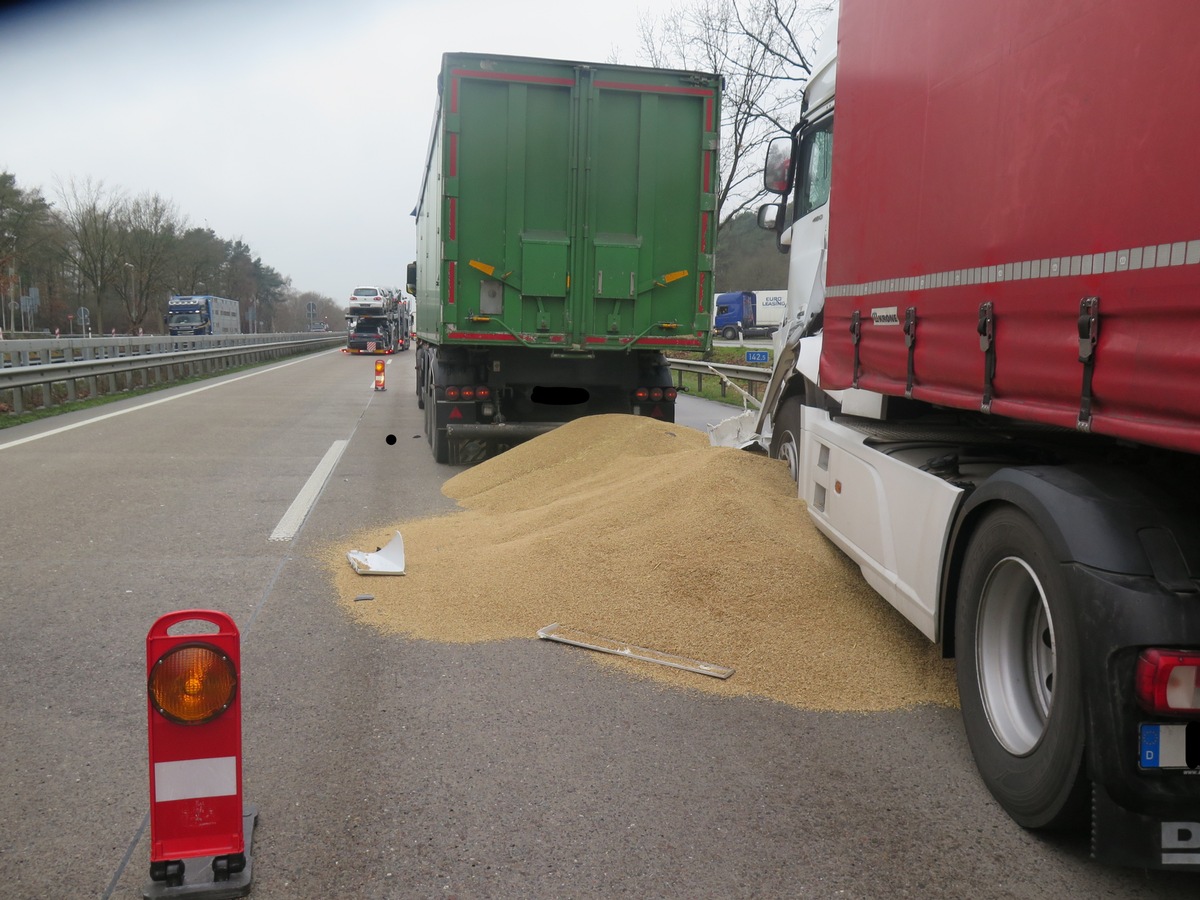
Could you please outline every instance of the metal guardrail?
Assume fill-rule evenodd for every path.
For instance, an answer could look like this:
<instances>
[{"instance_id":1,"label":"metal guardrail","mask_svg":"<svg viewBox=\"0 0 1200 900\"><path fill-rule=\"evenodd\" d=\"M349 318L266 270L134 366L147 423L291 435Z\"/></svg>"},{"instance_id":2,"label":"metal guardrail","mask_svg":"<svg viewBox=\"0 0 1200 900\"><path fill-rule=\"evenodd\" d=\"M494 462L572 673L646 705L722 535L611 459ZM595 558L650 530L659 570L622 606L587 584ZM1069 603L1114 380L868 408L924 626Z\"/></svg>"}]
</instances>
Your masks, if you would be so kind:
<instances>
[{"instance_id":1,"label":"metal guardrail","mask_svg":"<svg viewBox=\"0 0 1200 900\"><path fill-rule=\"evenodd\" d=\"M117 337L0 341L0 410L19 414L29 407L48 407L80 399L80 381L86 386L86 397L212 372L218 369L345 344L344 332L314 333L169 337ZM771 370L765 368L667 358L680 386L684 372L696 374L698 390L702 389L704 376L721 379L723 392L727 381L745 381L752 395L757 397L756 385L768 382ZM29 391L41 387L41 396L31 402ZM140 376L143 385L131 383Z\"/></svg>"},{"instance_id":2,"label":"metal guardrail","mask_svg":"<svg viewBox=\"0 0 1200 900\"><path fill-rule=\"evenodd\" d=\"M268 360L340 345L345 343L345 333L262 334L242 335L75 338L0 342L0 407L17 414L29 407L46 407L104 393L116 393L134 387L152 385L234 366Z\"/></svg>"},{"instance_id":3,"label":"metal guardrail","mask_svg":"<svg viewBox=\"0 0 1200 900\"><path fill-rule=\"evenodd\" d=\"M703 377L715 377L721 381L723 397L728 382L746 381L748 393L757 400L760 392L756 385L768 383L772 369L750 366L744 366L674 358L666 358L670 368L677 373L676 378L676 386L682 388L683 372L695 374L697 381L697 391L703 390Z\"/></svg>"},{"instance_id":4,"label":"metal guardrail","mask_svg":"<svg viewBox=\"0 0 1200 900\"><path fill-rule=\"evenodd\" d=\"M666 358L672 370L695 373L703 375L711 375L717 373L723 374L727 377L758 383L766 383L770 380L771 369L751 366L743 366L673 358Z\"/></svg>"}]
</instances>

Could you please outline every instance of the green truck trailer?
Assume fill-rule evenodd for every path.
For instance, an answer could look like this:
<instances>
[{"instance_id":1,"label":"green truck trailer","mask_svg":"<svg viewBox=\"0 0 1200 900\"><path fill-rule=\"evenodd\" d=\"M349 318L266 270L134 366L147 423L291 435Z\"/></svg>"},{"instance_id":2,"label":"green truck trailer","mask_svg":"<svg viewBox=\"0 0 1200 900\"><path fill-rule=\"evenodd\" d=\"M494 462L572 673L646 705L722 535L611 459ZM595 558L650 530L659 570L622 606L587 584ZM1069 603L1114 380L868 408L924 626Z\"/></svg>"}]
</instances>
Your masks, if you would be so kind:
<instances>
[{"instance_id":1,"label":"green truck trailer","mask_svg":"<svg viewBox=\"0 0 1200 900\"><path fill-rule=\"evenodd\" d=\"M417 213L417 257L407 279L416 298L418 403L425 412L425 433L438 462L468 462L588 414L623 413L674 421L675 392L663 352L706 350L710 345L722 79L718 74L452 52L443 56L434 124Z\"/></svg>"}]
</instances>

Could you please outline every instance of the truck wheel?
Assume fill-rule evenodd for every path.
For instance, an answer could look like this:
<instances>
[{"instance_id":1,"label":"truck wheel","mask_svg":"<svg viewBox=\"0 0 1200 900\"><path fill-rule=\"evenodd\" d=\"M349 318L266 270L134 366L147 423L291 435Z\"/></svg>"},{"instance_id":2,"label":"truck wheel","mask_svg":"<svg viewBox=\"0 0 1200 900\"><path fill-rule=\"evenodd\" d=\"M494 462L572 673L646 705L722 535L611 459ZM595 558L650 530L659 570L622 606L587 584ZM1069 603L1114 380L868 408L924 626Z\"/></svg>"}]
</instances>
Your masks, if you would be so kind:
<instances>
[{"instance_id":1,"label":"truck wheel","mask_svg":"<svg viewBox=\"0 0 1200 900\"><path fill-rule=\"evenodd\" d=\"M723 339L728 340L736 340L738 337L738 330L732 326L726 326L721 333Z\"/></svg>"},{"instance_id":2,"label":"truck wheel","mask_svg":"<svg viewBox=\"0 0 1200 900\"><path fill-rule=\"evenodd\" d=\"M1037 527L1023 512L1005 506L987 515L968 544L960 580L955 633L958 687L966 734L983 781L1012 819L1031 829L1068 829L1084 824L1090 787L1083 762L1085 726L1080 667L1080 650L1074 623L1067 604L1065 580Z\"/></svg>"},{"instance_id":3,"label":"truck wheel","mask_svg":"<svg viewBox=\"0 0 1200 900\"><path fill-rule=\"evenodd\" d=\"M784 401L775 419L770 448L770 458L780 459L786 462L793 481L799 481L802 404L799 397L792 396Z\"/></svg>"},{"instance_id":4,"label":"truck wheel","mask_svg":"<svg viewBox=\"0 0 1200 900\"><path fill-rule=\"evenodd\" d=\"M431 383L428 387L428 396L424 405L425 411L425 429L435 461L440 464L447 464L449 460L449 444L446 431L437 427L437 408L434 396L434 388Z\"/></svg>"}]
</instances>

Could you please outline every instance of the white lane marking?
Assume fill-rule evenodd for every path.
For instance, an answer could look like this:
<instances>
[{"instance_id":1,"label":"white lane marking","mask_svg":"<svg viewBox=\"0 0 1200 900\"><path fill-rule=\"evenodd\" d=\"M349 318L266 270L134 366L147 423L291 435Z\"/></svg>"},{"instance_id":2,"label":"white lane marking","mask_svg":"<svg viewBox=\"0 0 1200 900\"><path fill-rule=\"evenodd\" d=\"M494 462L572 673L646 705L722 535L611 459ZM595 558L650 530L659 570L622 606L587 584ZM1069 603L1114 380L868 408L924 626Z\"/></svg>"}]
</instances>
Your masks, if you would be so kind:
<instances>
[{"instance_id":1,"label":"white lane marking","mask_svg":"<svg viewBox=\"0 0 1200 900\"><path fill-rule=\"evenodd\" d=\"M348 443L348 440L338 440L333 443L277 525L269 540L274 541L290 541L297 533Z\"/></svg>"},{"instance_id":2,"label":"white lane marking","mask_svg":"<svg viewBox=\"0 0 1200 900\"><path fill-rule=\"evenodd\" d=\"M37 434L0 444L0 451L116 417L233 383L241 380L270 372L314 358L310 356L303 359L295 360L265 369L259 370L215 383L209 384L167 397L161 398L109 413Z\"/></svg>"}]
</instances>

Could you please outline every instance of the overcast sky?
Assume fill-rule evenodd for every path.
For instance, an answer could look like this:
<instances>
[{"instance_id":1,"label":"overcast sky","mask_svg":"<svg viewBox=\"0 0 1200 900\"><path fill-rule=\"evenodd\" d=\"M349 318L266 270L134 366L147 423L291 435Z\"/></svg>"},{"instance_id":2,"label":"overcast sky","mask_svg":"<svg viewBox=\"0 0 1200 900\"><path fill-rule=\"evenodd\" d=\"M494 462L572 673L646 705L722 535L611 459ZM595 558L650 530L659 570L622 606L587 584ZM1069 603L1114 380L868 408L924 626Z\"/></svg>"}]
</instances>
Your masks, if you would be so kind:
<instances>
[{"instance_id":1,"label":"overcast sky","mask_svg":"<svg viewBox=\"0 0 1200 900\"><path fill-rule=\"evenodd\" d=\"M614 0L585 4L552 0L93 0L1 8L0 15L0 170L14 174L21 189L40 188L48 201L57 202L58 185L89 178L132 196L150 192L171 200L190 225L212 228L221 239L239 239L301 291L315 291L341 302L359 284L402 285L414 250L413 208L417 198L432 120L440 55L448 51L477 51L638 65L638 16L665 12L682 0Z\"/></svg>"}]
</instances>

